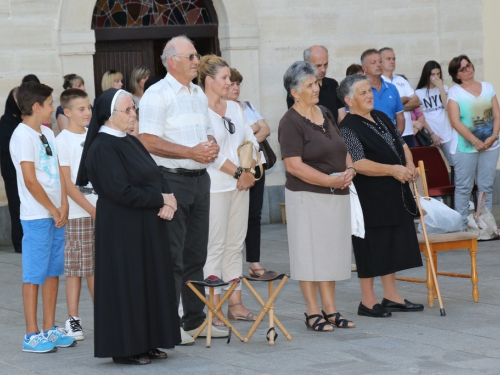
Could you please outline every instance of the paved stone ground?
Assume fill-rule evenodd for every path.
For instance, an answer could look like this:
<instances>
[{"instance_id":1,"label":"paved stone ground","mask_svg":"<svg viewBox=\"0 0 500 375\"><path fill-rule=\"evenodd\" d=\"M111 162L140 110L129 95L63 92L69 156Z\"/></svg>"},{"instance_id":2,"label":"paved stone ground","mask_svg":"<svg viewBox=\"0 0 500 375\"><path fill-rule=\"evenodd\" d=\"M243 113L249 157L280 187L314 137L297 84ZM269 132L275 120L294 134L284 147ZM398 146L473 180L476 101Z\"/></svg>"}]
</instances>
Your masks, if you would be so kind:
<instances>
[{"instance_id":1,"label":"paved stone ground","mask_svg":"<svg viewBox=\"0 0 500 375\"><path fill-rule=\"evenodd\" d=\"M198 340L192 347L179 347L168 351L169 359L146 366L116 366L108 359L93 358L93 324L92 305L88 291L83 290L80 311L86 338L74 348L60 349L57 353L44 355L21 352L21 342L24 332L24 322L21 289L21 257L10 247L0 248L0 356L0 374L151 374L164 373L187 374L386 374L500 374L500 325L498 321L500 306L500 240L479 243L478 263L480 300L478 304L472 301L470 280L440 277L440 285L447 316L441 318L438 307L427 308L421 313L394 313L390 319L374 319L355 315L361 296L356 273L351 280L337 283L337 301L339 309L346 317L355 321L357 327L353 329L337 329L332 333L315 333L306 329L303 314L305 307L297 282L291 279L282 291L276 304L278 316L294 338L288 342L281 333L274 347L267 346L264 323L248 344L242 343L234 338L228 346L224 340L214 340L211 349L206 349L204 340ZM267 268L287 272L289 268L286 226L277 224L263 227L262 262ZM440 254L439 269L467 273L470 269L470 259L466 250ZM412 301L427 304L425 284L398 282L402 295ZM62 326L66 318L64 278L61 277L56 322ZM244 290L244 303L252 309L257 310L258 305L248 291ZM426 269L421 268L400 273L401 275L423 277ZM239 322L235 325L240 332L247 333L250 323ZM500 206L496 206L493 213L500 224ZM376 295L383 296L380 282L376 281ZM259 286L259 292L264 293L264 286Z\"/></svg>"}]
</instances>

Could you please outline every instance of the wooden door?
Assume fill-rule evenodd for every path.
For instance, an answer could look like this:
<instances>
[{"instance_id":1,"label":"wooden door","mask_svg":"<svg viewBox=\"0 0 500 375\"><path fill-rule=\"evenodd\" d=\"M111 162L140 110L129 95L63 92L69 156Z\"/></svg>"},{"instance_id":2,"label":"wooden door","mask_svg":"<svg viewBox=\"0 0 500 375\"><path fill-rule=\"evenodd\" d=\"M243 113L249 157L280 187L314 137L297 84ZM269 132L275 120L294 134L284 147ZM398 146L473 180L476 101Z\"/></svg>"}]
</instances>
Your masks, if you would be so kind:
<instances>
[{"instance_id":1,"label":"wooden door","mask_svg":"<svg viewBox=\"0 0 500 375\"><path fill-rule=\"evenodd\" d=\"M133 68L139 65L143 65L147 67L151 70L154 76L155 64L153 41L147 40L133 41L124 41L102 42L96 43L96 52L94 56L94 73L96 93L96 98L102 93L101 82L103 74L107 71L113 69L123 74L123 87L126 91L129 86L129 79Z\"/></svg>"}]
</instances>

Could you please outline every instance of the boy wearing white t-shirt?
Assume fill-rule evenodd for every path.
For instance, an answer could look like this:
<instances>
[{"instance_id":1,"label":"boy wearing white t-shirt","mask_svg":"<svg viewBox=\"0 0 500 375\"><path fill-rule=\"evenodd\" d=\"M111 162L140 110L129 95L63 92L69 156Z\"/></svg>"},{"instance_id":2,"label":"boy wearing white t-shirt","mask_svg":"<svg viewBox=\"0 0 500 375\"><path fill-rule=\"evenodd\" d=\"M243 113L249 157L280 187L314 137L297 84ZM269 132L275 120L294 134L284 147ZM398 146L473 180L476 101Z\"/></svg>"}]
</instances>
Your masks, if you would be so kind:
<instances>
[{"instance_id":1,"label":"boy wearing white t-shirt","mask_svg":"<svg viewBox=\"0 0 500 375\"><path fill-rule=\"evenodd\" d=\"M60 133L56 139L59 161L63 178L66 184L69 204L69 218L66 231L66 244L64 249L65 259L66 293L67 300L68 316L65 327L68 336L81 341L84 337L78 310L81 289L82 277L86 277L89 290L93 301L94 295L94 271L95 267L94 224L97 197L90 183L85 187L76 187L75 183L87 133L86 127L90 122L92 111L88 95L81 89L67 89L61 94L60 103L65 115L69 122L68 127Z\"/></svg>"},{"instance_id":2,"label":"boy wearing white t-shirt","mask_svg":"<svg viewBox=\"0 0 500 375\"><path fill-rule=\"evenodd\" d=\"M76 341L66 336L62 330L55 326L55 313L59 280L59 276L64 272L64 235L68 214L68 204L65 185L60 176L60 169L57 157L57 148L52 130L42 124L51 122L51 115L54 111L51 87L38 83L30 82L20 86L17 96L18 105L21 111L23 119L14 132L9 145L12 160L16 170L18 190L21 202L20 217L24 233L22 242L23 294L24 310L26 321L26 333L23 343L22 350L26 352L44 353L56 351L58 347L68 347L76 345ZM37 308L39 285L42 285L43 315L43 331L39 331L37 321Z\"/></svg>"}]
</instances>

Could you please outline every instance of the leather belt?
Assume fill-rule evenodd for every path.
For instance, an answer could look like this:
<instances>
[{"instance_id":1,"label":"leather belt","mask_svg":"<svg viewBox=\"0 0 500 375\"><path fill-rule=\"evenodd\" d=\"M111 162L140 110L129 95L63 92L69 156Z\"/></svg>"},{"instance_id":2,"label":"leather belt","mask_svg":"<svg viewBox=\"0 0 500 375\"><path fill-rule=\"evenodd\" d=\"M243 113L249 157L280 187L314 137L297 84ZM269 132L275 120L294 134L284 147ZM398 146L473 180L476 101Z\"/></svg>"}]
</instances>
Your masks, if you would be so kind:
<instances>
[{"instance_id":1,"label":"leather belt","mask_svg":"<svg viewBox=\"0 0 500 375\"><path fill-rule=\"evenodd\" d=\"M83 187L79 187L80 193L81 191L83 195L85 195L96 194L95 190L93 188Z\"/></svg>"},{"instance_id":2,"label":"leather belt","mask_svg":"<svg viewBox=\"0 0 500 375\"><path fill-rule=\"evenodd\" d=\"M170 173L182 175L188 177L198 177L203 175L206 173L206 169L202 169L194 170L179 168L174 169L170 168L166 168L162 166L159 167L160 171Z\"/></svg>"}]
</instances>

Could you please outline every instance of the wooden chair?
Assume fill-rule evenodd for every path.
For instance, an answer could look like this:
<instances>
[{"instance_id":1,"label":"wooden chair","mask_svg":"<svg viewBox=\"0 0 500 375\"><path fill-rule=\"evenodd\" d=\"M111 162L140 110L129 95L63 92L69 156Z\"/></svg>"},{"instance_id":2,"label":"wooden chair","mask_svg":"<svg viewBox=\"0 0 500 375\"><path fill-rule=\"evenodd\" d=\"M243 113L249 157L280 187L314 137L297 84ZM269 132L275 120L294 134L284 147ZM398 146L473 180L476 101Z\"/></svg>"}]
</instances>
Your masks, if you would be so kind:
<instances>
[{"instance_id":1,"label":"wooden chair","mask_svg":"<svg viewBox=\"0 0 500 375\"><path fill-rule=\"evenodd\" d=\"M425 195L431 197L444 196L451 196L451 207L454 208L454 199L455 185L450 180L449 170L450 166L446 160L441 151L438 147L430 146L410 148L415 166L419 161L423 161L427 167L425 171L425 176L427 181L428 193Z\"/></svg>"},{"instance_id":2,"label":"wooden chair","mask_svg":"<svg viewBox=\"0 0 500 375\"><path fill-rule=\"evenodd\" d=\"M464 278L470 278L472 283L472 295L474 302L478 302L479 294L477 285L478 279L476 260L477 244L477 235L469 232L454 232L444 234L428 235L429 244L437 275ZM438 271L437 253L445 251L459 250L460 249L468 249L471 259L471 274L463 274ZM436 296L436 292L430 266L430 260L427 253L425 239L423 234L417 233L420 251L425 255L426 261L427 275L426 279L422 279L405 277L398 277L395 279L405 281L427 283L429 307L433 307ZM419 177L417 183L417 187L421 195L429 196L425 172L424 162L421 159L418 163Z\"/></svg>"},{"instance_id":3,"label":"wooden chair","mask_svg":"<svg viewBox=\"0 0 500 375\"><path fill-rule=\"evenodd\" d=\"M261 305L262 306L262 310L246 336L243 340L247 344L267 313L269 316L269 328L266 335L270 345L274 345L277 335L274 325L275 323L289 341L293 338L284 327L280 321L275 315L275 311L274 302L289 277L287 274L278 274L273 271L266 271L264 274L257 278L249 276L244 276L241 278L250 291ZM253 287L250 282L268 282L268 300L265 302ZM280 281L278 285L274 290L273 282L279 280Z\"/></svg>"},{"instance_id":4,"label":"wooden chair","mask_svg":"<svg viewBox=\"0 0 500 375\"><path fill-rule=\"evenodd\" d=\"M206 347L210 349L211 343L212 320L215 314L229 329L233 333L243 342L243 339L239 332L233 327L220 311L220 309L224 303L239 284L240 280L236 279L226 282L216 276L213 275L202 281L193 281L191 280L186 282L187 286L204 302L208 309L208 313L206 319L194 334L193 338L196 339L207 325ZM226 286L230 284L231 285L226 293L221 298L218 304L214 306L214 288L219 287ZM199 292L195 285L201 286L205 288L209 288L209 298L208 301L203 294ZM228 342L229 344L230 337L229 336Z\"/></svg>"}]
</instances>

